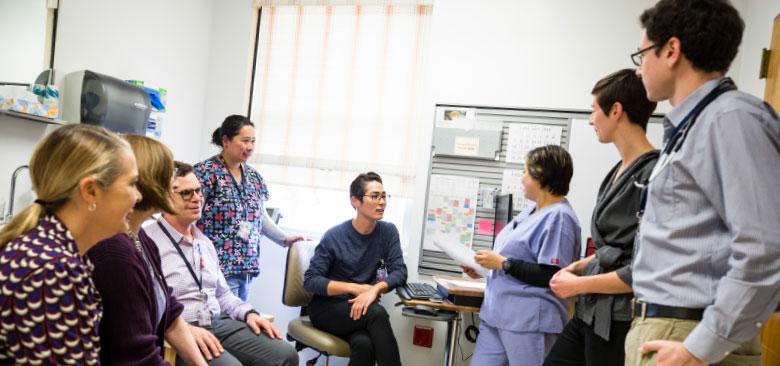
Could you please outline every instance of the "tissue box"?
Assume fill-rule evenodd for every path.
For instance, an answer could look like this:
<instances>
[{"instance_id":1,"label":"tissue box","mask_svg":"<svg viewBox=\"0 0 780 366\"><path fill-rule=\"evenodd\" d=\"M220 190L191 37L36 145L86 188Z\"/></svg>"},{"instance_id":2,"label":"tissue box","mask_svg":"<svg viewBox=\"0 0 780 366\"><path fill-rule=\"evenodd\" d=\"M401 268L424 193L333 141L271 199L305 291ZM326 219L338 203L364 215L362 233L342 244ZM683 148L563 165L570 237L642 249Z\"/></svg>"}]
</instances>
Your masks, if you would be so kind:
<instances>
[{"instance_id":1,"label":"tissue box","mask_svg":"<svg viewBox=\"0 0 780 366\"><path fill-rule=\"evenodd\" d=\"M55 86L43 86L37 85L33 87L33 93L25 88L7 86L0 88L0 109L13 111L50 118L54 119L58 117L58 92Z\"/></svg>"}]
</instances>

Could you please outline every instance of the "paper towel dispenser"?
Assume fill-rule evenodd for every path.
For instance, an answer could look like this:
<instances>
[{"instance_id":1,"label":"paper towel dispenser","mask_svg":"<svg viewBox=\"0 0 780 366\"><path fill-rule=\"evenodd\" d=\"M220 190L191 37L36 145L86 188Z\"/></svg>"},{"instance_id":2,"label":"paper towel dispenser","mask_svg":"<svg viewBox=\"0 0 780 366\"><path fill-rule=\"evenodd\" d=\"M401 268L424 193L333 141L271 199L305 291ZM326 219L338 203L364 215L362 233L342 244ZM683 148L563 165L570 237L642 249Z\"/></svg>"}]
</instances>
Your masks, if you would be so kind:
<instances>
[{"instance_id":1,"label":"paper towel dispenser","mask_svg":"<svg viewBox=\"0 0 780 366\"><path fill-rule=\"evenodd\" d=\"M89 124L101 126L111 131L120 133L144 135L151 110L149 96L143 89L116 78L87 70L83 70L67 74L63 80L61 115L62 119L68 122Z\"/></svg>"}]
</instances>

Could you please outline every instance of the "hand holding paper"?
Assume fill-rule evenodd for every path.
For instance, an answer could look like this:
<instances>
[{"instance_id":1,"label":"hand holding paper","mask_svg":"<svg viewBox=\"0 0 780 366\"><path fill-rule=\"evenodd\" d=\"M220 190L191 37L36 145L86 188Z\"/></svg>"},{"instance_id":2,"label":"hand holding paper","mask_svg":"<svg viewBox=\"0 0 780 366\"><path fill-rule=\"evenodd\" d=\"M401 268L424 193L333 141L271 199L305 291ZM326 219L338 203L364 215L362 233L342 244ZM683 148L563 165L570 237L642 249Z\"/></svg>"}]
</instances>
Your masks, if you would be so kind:
<instances>
[{"instance_id":1,"label":"hand holding paper","mask_svg":"<svg viewBox=\"0 0 780 366\"><path fill-rule=\"evenodd\" d=\"M501 269L502 263L507 259L496 252L488 250L479 250L476 254L474 258L476 262L485 268L490 269Z\"/></svg>"},{"instance_id":2,"label":"hand holding paper","mask_svg":"<svg viewBox=\"0 0 780 366\"><path fill-rule=\"evenodd\" d=\"M487 278L490 274L489 270L476 263L474 258L476 253L474 251L459 243L451 243L434 238L433 244L438 247L454 260L461 264L475 269L482 277Z\"/></svg>"}]
</instances>

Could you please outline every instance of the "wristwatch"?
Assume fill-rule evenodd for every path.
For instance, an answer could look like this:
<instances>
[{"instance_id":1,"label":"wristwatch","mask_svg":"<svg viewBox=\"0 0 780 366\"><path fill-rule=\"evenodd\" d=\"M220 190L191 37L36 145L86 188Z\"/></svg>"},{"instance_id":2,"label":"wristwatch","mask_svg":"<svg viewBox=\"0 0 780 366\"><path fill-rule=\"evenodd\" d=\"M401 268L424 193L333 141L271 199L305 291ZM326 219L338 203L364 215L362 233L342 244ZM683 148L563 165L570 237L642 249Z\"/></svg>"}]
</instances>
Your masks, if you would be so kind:
<instances>
[{"instance_id":1,"label":"wristwatch","mask_svg":"<svg viewBox=\"0 0 780 366\"><path fill-rule=\"evenodd\" d=\"M503 271L508 272L511 266L510 259L508 258L502 262L501 267Z\"/></svg>"},{"instance_id":2,"label":"wristwatch","mask_svg":"<svg viewBox=\"0 0 780 366\"><path fill-rule=\"evenodd\" d=\"M255 310L253 309L246 312L244 318L244 320L245 324L250 314L257 314L259 316L260 314Z\"/></svg>"}]
</instances>

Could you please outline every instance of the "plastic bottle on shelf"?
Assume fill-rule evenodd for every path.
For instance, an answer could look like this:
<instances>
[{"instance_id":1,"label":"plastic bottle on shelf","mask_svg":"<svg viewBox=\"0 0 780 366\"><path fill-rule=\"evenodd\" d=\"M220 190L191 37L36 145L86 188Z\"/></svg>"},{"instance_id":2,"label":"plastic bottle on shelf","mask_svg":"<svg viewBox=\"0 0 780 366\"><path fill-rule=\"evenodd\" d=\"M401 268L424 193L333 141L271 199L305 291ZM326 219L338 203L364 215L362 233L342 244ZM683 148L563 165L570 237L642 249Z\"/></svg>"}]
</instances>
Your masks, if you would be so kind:
<instances>
[{"instance_id":1,"label":"plastic bottle on shelf","mask_svg":"<svg viewBox=\"0 0 780 366\"><path fill-rule=\"evenodd\" d=\"M167 90L163 88L159 88L158 90L160 101L163 107L162 111L164 112L167 108Z\"/></svg>"}]
</instances>

